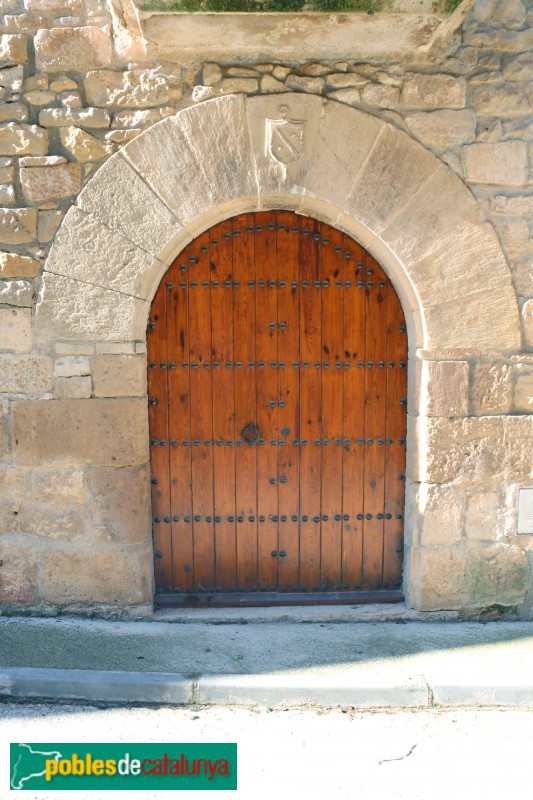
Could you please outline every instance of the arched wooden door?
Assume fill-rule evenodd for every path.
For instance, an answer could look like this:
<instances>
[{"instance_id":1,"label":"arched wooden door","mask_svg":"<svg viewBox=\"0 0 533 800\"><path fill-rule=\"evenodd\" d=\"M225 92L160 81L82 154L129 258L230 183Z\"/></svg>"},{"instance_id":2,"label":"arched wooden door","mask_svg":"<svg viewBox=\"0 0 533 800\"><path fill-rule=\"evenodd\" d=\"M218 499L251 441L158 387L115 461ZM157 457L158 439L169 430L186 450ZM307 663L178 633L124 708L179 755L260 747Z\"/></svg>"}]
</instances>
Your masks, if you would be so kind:
<instances>
[{"instance_id":1,"label":"arched wooden door","mask_svg":"<svg viewBox=\"0 0 533 800\"><path fill-rule=\"evenodd\" d=\"M396 292L379 264L351 238L321 222L283 210L239 215L202 234L178 256L162 280L152 304L148 328L148 363L155 567L158 600L208 594L244 593L298 593L316 602L318 593L325 593L324 600L362 598L377 590L388 599L400 599L404 500L407 347L405 321Z\"/></svg>"}]
</instances>

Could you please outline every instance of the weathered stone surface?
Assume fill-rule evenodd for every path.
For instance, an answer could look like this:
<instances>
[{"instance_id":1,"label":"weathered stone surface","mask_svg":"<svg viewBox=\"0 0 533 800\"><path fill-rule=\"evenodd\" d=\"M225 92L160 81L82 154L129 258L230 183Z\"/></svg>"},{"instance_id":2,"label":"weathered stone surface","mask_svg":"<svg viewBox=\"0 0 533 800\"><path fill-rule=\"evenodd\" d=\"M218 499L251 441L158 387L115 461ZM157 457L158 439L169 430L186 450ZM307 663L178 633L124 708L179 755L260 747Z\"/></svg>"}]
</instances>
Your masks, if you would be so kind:
<instances>
[{"instance_id":1,"label":"weathered stone surface","mask_svg":"<svg viewBox=\"0 0 533 800\"><path fill-rule=\"evenodd\" d=\"M92 383L90 375L80 377L61 377L57 378L56 383L55 395L59 399L89 398L92 394Z\"/></svg>"},{"instance_id":2,"label":"weathered stone surface","mask_svg":"<svg viewBox=\"0 0 533 800\"><path fill-rule=\"evenodd\" d=\"M113 129L126 128L142 128L150 126L161 120L161 114L156 110L151 109L149 110L121 111L114 113L112 127Z\"/></svg>"},{"instance_id":3,"label":"weathered stone surface","mask_svg":"<svg viewBox=\"0 0 533 800\"><path fill-rule=\"evenodd\" d=\"M368 83L368 78L359 75L354 73L341 72L343 73L336 73L327 75L326 84L329 88L339 89L344 88L360 88L364 86Z\"/></svg>"},{"instance_id":4,"label":"weathered stone surface","mask_svg":"<svg viewBox=\"0 0 533 800\"><path fill-rule=\"evenodd\" d=\"M146 392L146 360L141 356L97 355L93 362L93 373L94 394L98 397L144 396Z\"/></svg>"},{"instance_id":5,"label":"weathered stone surface","mask_svg":"<svg viewBox=\"0 0 533 800\"><path fill-rule=\"evenodd\" d=\"M141 129L131 129L129 130L114 130L110 132L105 134L105 139L110 142L120 145L127 143L137 137L142 131Z\"/></svg>"},{"instance_id":6,"label":"weathered stone surface","mask_svg":"<svg viewBox=\"0 0 533 800\"><path fill-rule=\"evenodd\" d=\"M514 141L509 142L472 144L463 149L463 161L466 179L474 183L522 185L528 180L528 166L527 147L524 142Z\"/></svg>"},{"instance_id":7,"label":"weathered stone surface","mask_svg":"<svg viewBox=\"0 0 533 800\"><path fill-rule=\"evenodd\" d=\"M47 468L38 470L33 473L32 490L32 496L40 498L53 497L66 499L70 502L83 503L86 499L86 492L84 482L84 474L82 470L66 469L50 469Z\"/></svg>"},{"instance_id":8,"label":"weathered stone surface","mask_svg":"<svg viewBox=\"0 0 533 800\"><path fill-rule=\"evenodd\" d=\"M79 504L71 504L63 502L53 503L49 497L46 502L40 502L33 499L24 499L17 516L16 528L18 532L27 536L38 536L50 540L74 541L86 538L85 529L85 515Z\"/></svg>"},{"instance_id":9,"label":"weathered stone surface","mask_svg":"<svg viewBox=\"0 0 533 800\"><path fill-rule=\"evenodd\" d=\"M19 159L19 166L24 167L53 166L67 163L66 159L63 156L47 155L45 156L25 156Z\"/></svg>"},{"instance_id":10,"label":"weathered stone surface","mask_svg":"<svg viewBox=\"0 0 533 800\"><path fill-rule=\"evenodd\" d=\"M24 73L22 65L19 65L7 68L0 71L0 89L5 89L5 99L8 99L11 93L17 93L22 89Z\"/></svg>"},{"instance_id":11,"label":"weathered stone surface","mask_svg":"<svg viewBox=\"0 0 533 800\"><path fill-rule=\"evenodd\" d=\"M0 304L4 304L23 308L27 308L33 306L33 286L31 282L26 280L12 280L6 281L0 280Z\"/></svg>"},{"instance_id":12,"label":"weathered stone surface","mask_svg":"<svg viewBox=\"0 0 533 800\"><path fill-rule=\"evenodd\" d=\"M492 481L497 474L499 481L529 479L533 474L533 463L531 459L533 444L533 416L491 416L452 420L441 418L430 418L427 425L427 446L424 463L420 465L418 474L411 477L430 483Z\"/></svg>"},{"instance_id":13,"label":"weathered stone surface","mask_svg":"<svg viewBox=\"0 0 533 800\"><path fill-rule=\"evenodd\" d=\"M102 224L99 220L73 206L67 214L63 224L57 235L46 265L47 271L89 283L95 283L122 293L135 295L149 299L153 290L150 269L154 262L152 256L115 231ZM164 272L164 267L161 263L158 268Z\"/></svg>"},{"instance_id":14,"label":"weathered stone surface","mask_svg":"<svg viewBox=\"0 0 533 800\"><path fill-rule=\"evenodd\" d=\"M72 90L77 90L78 84L73 80L65 75L54 78L50 84L50 89L55 92L60 92Z\"/></svg>"},{"instance_id":15,"label":"weathered stone surface","mask_svg":"<svg viewBox=\"0 0 533 800\"><path fill-rule=\"evenodd\" d=\"M114 147L103 140L93 136L77 127L71 126L60 128L60 139L62 144L73 156L78 161L82 163L95 161L110 156L114 151Z\"/></svg>"},{"instance_id":16,"label":"weathered stone surface","mask_svg":"<svg viewBox=\"0 0 533 800\"><path fill-rule=\"evenodd\" d=\"M49 127L81 126L82 127L98 129L109 128L111 121L109 113L103 109L89 108L84 109L66 108L49 108L40 112L39 117L40 126Z\"/></svg>"},{"instance_id":17,"label":"weathered stone surface","mask_svg":"<svg viewBox=\"0 0 533 800\"><path fill-rule=\"evenodd\" d=\"M11 450L11 440L9 428L9 420L7 415L0 415L0 459L4 460L3 459L10 454Z\"/></svg>"},{"instance_id":18,"label":"weathered stone surface","mask_svg":"<svg viewBox=\"0 0 533 800\"><path fill-rule=\"evenodd\" d=\"M54 365L54 373L56 377L63 377L86 376L90 374L90 367L89 360L86 356L80 355L65 355L55 360Z\"/></svg>"},{"instance_id":19,"label":"weathered stone surface","mask_svg":"<svg viewBox=\"0 0 533 800\"><path fill-rule=\"evenodd\" d=\"M346 88L333 91L328 93L328 97L348 105L355 104L359 104L361 100L361 94L359 89L353 88Z\"/></svg>"},{"instance_id":20,"label":"weathered stone surface","mask_svg":"<svg viewBox=\"0 0 533 800\"><path fill-rule=\"evenodd\" d=\"M95 351L95 345L88 342L84 343L66 342L56 342L54 345L55 352L60 355L92 355Z\"/></svg>"},{"instance_id":21,"label":"weathered stone surface","mask_svg":"<svg viewBox=\"0 0 533 800\"><path fill-rule=\"evenodd\" d=\"M524 331L525 341L526 345L529 349L533 349L533 299L529 299L522 305L522 324Z\"/></svg>"},{"instance_id":22,"label":"weathered stone surface","mask_svg":"<svg viewBox=\"0 0 533 800\"><path fill-rule=\"evenodd\" d=\"M448 361L430 362L426 361L421 363L421 404L428 416L458 417L467 415L469 403L469 364L465 361Z\"/></svg>"},{"instance_id":23,"label":"weathered stone surface","mask_svg":"<svg viewBox=\"0 0 533 800\"><path fill-rule=\"evenodd\" d=\"M506 53L519 53L533 50L533 28L528 26L522 31L507 31L503 29L493 28L484 28L476 32L469 33L469 41L471 45L480 48L480 50L487 50Z\"/></svg>"},{"instance_id":24,"label":"weathered stone surface","mask_svg":"<svg viewBox=\"0 0 533 800\"><path fill-rule=\"evenodd\" d=\"M211 63L205 63L203 66L203 83L208 86L212 86L220 82L223 74L221 68L217 64Z\"/></svg>"},{"instance_id":25,"label":"weathered stone surface","mask_svg":"<svg viewBox=\"0 0 533 800\"><path fill-rule=\"evenodd\" d=\"M402 89L401 102L407 106L419 108L453 108L457 109L464 108L466 100L466 82L464 78L441 74L407 73Z\"/></svg>"},{"instance_id":26,"label":"weathered stone surface","mask_svg":"<svg viewBox=\"0 0 533 800\"><path fill-rule=\"evenodd\" d=\"M0 105L0 122L12 121L21 122L27 121L28 117L28 109L23 103L17 102L8 102Z\"/></svg>"},{"instance_id":27,"label":"weathered stone surface","mask_svg":"<svg viewBox=\"0 0 533 800\"><path fill-rule=\"evenodd\" d=\"M23 35L8 35L0 35L0 61L6 64L19 64L27 62L28 58L27 47L27 38Z\"/></svg>"},{"instance_id":28,"label":"weathered stone surface","mask_svg":"<svg viewBox=\"0 0 533 800\"><path fill-rule=\"evenodd\" d=\"M530 51L529 53L523 53L513 58L507 60L503 67L503 75L506 80L513 81L522 81L526 83L530 81L533 68L533 55Z\"/></svg>"},{"instance_id":29,"label":"weathered stone surface","mask_svg":"<svg viewBox=\"0 0 533 800\"><path fill-rule=\"evenodd\" d=\"M422 484L416 492L415 505L420 510L419 527L419 544L424 547L449 547L460 542L463 536L464 516L464 500L462 491L454 486L442 485L444 486Z\"/></svg>"},{"instance_id":30,"label":"weathered stone surface","mask_svg":"<svg viewBox=\"0 0 533 800\"><path fill-rule=\"evenodd\" d=\"M4 205L14 204L16 200L14 186L11 184L4 184L0 186L0 202Z\"/></svg>"},{"instance_id":31,"label":"weathered stone surface","mask_svg":"<svg viewBox=\"0 0 533 800\"><path fill-rule=\"evenodd\" d=\"M310 93L320 94L323 90L325 85L325 80L320 77L305 77L294 75L289 75L286 80L287 87L293 90L304 91Z\"/></svg>"},{"instance_id":32,"label":"weathered stone surface","mask_svg":"<svg viewBox=\"0 0 533 800\"><path fill-rule=\"evenodd\" d=\"M143 546L138 548L100 545L91 549L72 549L48 551L43 558L41 570L41 588L43 601L55 604L100 604L122 606L127 606L151 602L152 598L153 569L150 555L151 547Z\"/></svg>"},{"instance_id":33,"label":"weathered stone surface","mask_svg":"<svg viewBox=\"0 0 533 800\"><path fill-rule=\"evenodd\" d=\"M277 65L272 69L272 73L276 79L280 80L284 80L291 71L292 70L288 67L280 65Z\"/></svg>"},{"instance_id":34,"label":"weathered stone surface","mask_svg":"<svg viewBox=\"0 0 533 800\"><path fill-rule=\"evenodd\" d=\"M18 355L0 355L0 392L19 393L30 393L43 392L51 389L53 384L52 362L49 358L42 356Z\"/></svg>"},{"instance_id":35,"label":"weathered stone surface","mask_svg":"<svg viewBox=\"0 0 533 800\"><path fill-rule=\"evenodd\" d=\"M420 553L421 573L421 608L425 610L479 608L496 604L504 606L516 605L523 601L528 585L528 562L522 548L501 544L483 545L473 541L471 545L464 544L453 548L429 549Z\"/></svg>"},{"instance_id":36,"label":"weathered stone surface","mask_svg":"<svg viewBox=\"0 0 533 800\"><path fill-rule=\"evenodd\" d=\"M34 39L37 69L45 71L57 72L62 70L83 72L104 67L110 64L112 59L111 39L108 32L100 28L88 26L81 28L76 27L44 29L38 31Z\"/></svg>"},{"instance_id":37,"label":"weathered stone surface","mask_svg":"<svg viewBox=\"0 0 533 800\"><path fill-rule=\"evenodd\" d=\"M15 278L33 278L39 271L41 267L40 263L35 259L29 256L23 256L16 253L0 253L0 279Z\"/></svg>"},{"instance_id":38,"label":"weathered stone surface","mask_svg":"<svg viewBox=\"0 0 533 800\"><path fill-rule=\"evenodd\" d=\"M120 154L115 154L99 171L78 197L78 206L86 212L91 213L107 225L149 252L157 255L161 252L162 244L172 239L181 227L168 209L151 190ZM136 140L126 147L134 147ZM184 190L191 189L188 185ZM115 336L111 338L124 338Z\"/></svg>"},{"instance_id":39,"label":"weathered stone surface","mask_svg":"<svg viewBox=\"0 0 533 800\"><path fill-rule=\"evenodd\" d=\"M465 518L465 532L468 539L480 541L496 541L502 534L501 523L504 510L501 499L497 492L479 490L470 492L467 500Z\"/></svg>"},{"instance_id":40,"label":"weathered stone surface","mask_svg":"<svg viewBox=\"0 0 533 800\"><path fill-rule=\"evenodd\" d=\"M523 86L501 81L496 83L487 83L471 86L471 96L472 104L479 115L494 115L527 114L531 108Z\"/></svg>"},{"instance_id":41,"label":"weathered stone surface","mask_svg":"<svg viewBox=\"0 0 533 800\"><path fill-rule=\"evenodd\" d=\"M25 94L24 98L29 105L40 106L44 106L52 104L55 102L55 93L48 91L33 91Z\"/></svg>"},{"instance_id":42,"label":"weathered stone surface","mask_svg":"<svg viewBox=\"0 0 533 800\"><path fill-rule=\"evenodd\" d=\"M506 195L496 195L491 202L491 210L493 214L521 217L520 216L533 218L533 194L512 196Z\"/></svg>"},{"instance_id":43,"label":"weathered stone surface","mask_svg":"<svg viewBox=\"0 0 533 800\"><path fill-rule=\"evenodd\" d=\"M400 93L397 87L378 84L367 84L361 91L361 99L365 104L379 106L385 108L395 108L398 103Z\"/></svg>"},{"instance_id":44,"label":"weathered stone surface","mask_svg":"<svg viewBox=\"0 0 533 800\"><path fill-rule=\"evenodd\" d=\"M14 123L7 123L0 125L0 154L5 155L39 155L46 154L48 150L48 132L39 126Z\"/></svg>"},{"instance_id":45,"label":"weathered stone surface","mask_svg":"<svg viewBox=\"0 0 533 800\"><path fill-rule=\"evenodd\" d=\"M123 466L144 464L148 459L148 434L146 404L143 398L124 398L120 399L54 400L17 401L12 404L15 439L17 443L16 456L18 465L43 465L47 462L59 461L70 466L89 464L96 466Z\"/></svg>"},{"instance_id":46,"label":"weathered stone surface","mask_svg":"<svg viewBox=\"0 0 533 800\"><path fill-rule=\"evenodd\" d=\"M147 302L133 297L97 286L50 273L45 271L42 280L40 296L36 308L36 321L40 341L53 341L57 339L92 340L141 339L145 330L149 307Z\"/></svg>"},{"instance_id":47,"label":"weathered stone surface","mask_svg":"<svg viewBox=\"0 0 533 800\"><path fill-rule=\"evenodd\" d=\"M20 172L20 178L24 197L30 203L39 203L54 199L60 199L77 195L81 188L81 165L74 163L49 166L21 167Z\"/></svg>"},{"instance_id":48,"label":"weathered stone surface","mask_svg":"<svg viewBox=\"0 0 533 800\"><path fill-rule=\"evenodd\" d=\"M452 146L469 142L475 140L476 122L473 112L469 109L459 110L440 110L427 113L423 112L407 115L406 122L411 132L426 144L439 149L446 149Z\"/></svg>"},{"instance_id":49,"label":"weathered stone surface","mask_svg":"<svg viewBox=\"0 0 533 800\"><path fill-rule=\"evenodd\" d=\"M37 235L40 243L44 243L51 242L54 238L59 227L64 217L64 211L60 209L61 210L55 210L45 211L39 210L38 215L38 224Z\"/></svg>"},{"instance_id":50,"label":"weathered stone surface","mask_svg":"<svg viewBox=\"0 0 533 800\"><path fill-rule=\"evenodd\" d=\"M179 70L171 71L159 67L152 69L142 69L118 72L104 70L89 72L85 79L84 83L87 99L90 104L107 107L114 106L130 106L142 108L177 102L182 98L182 78Z\"/></svg>"},{"instance_id":51,"label":"weathered stone surface","mask_svg":"<svg viewBox=\"0 0 533 800\"><path fill-rule=\"evenodd\" d=\"M512 394L511 367L505 364L488 364L482 363L475 366L471 391L471 400L474 413L479 414L504 414L509 412L511 408Z\"/></svg>"},{"instance_id":52,"label":"weathered stone surface","mask_svg":"<svg viewBox=\"0 0 533 800\"><path fill-rule=\"evenodd\" d=\"M69 91L67 92L62 92L60 95L61 105L66 108L83 108L83 100L80 92L76 91Z\"/></svg>"},{"instance_id":53,"label":"weathered stone surface","mask_svg":"<svg viewBox=\"0 0 533 800\"><path fill-rule=\"evenodd\" d=\"M0 341L2 350L11 351L19 353L27 352L31 350L31 310L23 308L0 308Z\"/></svg>"},{"instance_id":54,"label":"weathered stone surface","mask_svg":"<svg viewBox=\"0 0 533 800\"><path fill-rule=\"evenodd\" d=\"M514 391L514 396L513 405L515 410L518 411L533 413L533 369L529 368L524 368L516 370L516 381Z\"/></svg>"},{"instance_id":55,"label":"weathered stone surface","mask_svg":"<svg viewBox=\"0 0 533 800\"><path fill-rule=\"evenodd\" d=\"M13 159L9 158L0 158L0 183L11 183L14 179L14 163Z\"/></svg>"},{"instance_id":56,"label":"weathered stone surface","mask_svg":"<svg viewBox=\"0 0 533 800\"><path fill-rule=\"evenodd\" d=\"M84 4L83 0L25 0L25 7L29 12L46 14L68 16L84 13Z\"/></svg>"},{"instance_id":57,"label":"weathered stone surface","mask_svg":"<svg viewBox=\"0 0 533 800\"><path fill-rule=\"evenodd\" d=\"M390 125L386 125L374 146L370 155L358 177L345 210L354 215L378 234L398 213L436 170L439 166L439 162L410 138ZM373 186L373 192L368 191L369 186Z\"/></svg>"},{"instance_id":58,"label":"weathered stone surface","mask_svg":"<svg viewBox=\"0 0 533 800\"><path fill-rule=\"evenodd\" d=\"M0 541L0 558L2 562L0 573L0 603L7 604L19 604L30 605L35 603L39 600L37 569L38 554L32 546L23 542L18 538L13 540L5 536Z\"/></svg>"},{"instance_id":59,"label":"weathered stone surface","mask_svg":"<svg viewBox=\"0 0 533 800\"><path fill-rule=\"evenodd\" d=\"M529 253L533 252L533 248L531 238L529 234L529 228L527 219L523 219L507 220L499 219L495 221L497 230L503 245L505 251L509 258L518 260Z\"/></svg>"},{"instance_id":60,"label":"weathered stone surface","mask_svg":"<svg viewBox=\"0 0 533 800\"><path fill-rule=\"evenodd\" d=\"M247 94L253 94L257 92L259 88L259 83L257 79L253 78L227 78L222 80L220 84L219 84L221 92L225 94L236 94L240 93Z\"/></svg>"},{"instance_id":61,"label":"weathered stone surface","mask_svg":"<svg viewBox=\"0 0 533 800\"><path fill-rule=\"evenodd\" d=\"M149 543L151 537L150 496L150 476L148 464L137 467L127 467L120 469L104 467L93 468L88 471L87 480L89 495L89 525L92 537L100 540L118 544L140 542Z\"/></svg>"}]
</instances>

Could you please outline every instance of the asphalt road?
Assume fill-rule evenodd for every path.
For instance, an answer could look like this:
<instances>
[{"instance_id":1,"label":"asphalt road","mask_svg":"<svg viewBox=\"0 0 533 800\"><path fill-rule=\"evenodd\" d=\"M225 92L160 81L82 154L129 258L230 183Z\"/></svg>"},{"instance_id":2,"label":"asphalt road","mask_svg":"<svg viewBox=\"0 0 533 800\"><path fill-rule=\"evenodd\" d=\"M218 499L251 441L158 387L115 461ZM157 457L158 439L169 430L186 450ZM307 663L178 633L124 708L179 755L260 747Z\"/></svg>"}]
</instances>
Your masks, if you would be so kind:
<instances>
[{"instance_id":1,"label":"asphalt road","mask_svg":"<svg viewBox=\"0 0 533 800\"><path fill-rule=\"evenodd\" d=\"M97 708L89 706L20 705L5 703L0 705L0 800L18 796L9 791L8 742L238 742L238 788L236 792L217 791L215 798L238 800L355 800L371 798L378 800L489 800L510 797L531 798L531 754L533 750L533 710L482 710L370 712L356 712L350 709L322 710L254 710L221 708L197 709L163 708ZM111 794L88 792L24 792L25 800L100 800ZM137 792L134 798L190 798L196 800L213 796L212 792L142 792ZM124 798L132 796L130 792L113 792Z\"/></svg>"}]
</instances>

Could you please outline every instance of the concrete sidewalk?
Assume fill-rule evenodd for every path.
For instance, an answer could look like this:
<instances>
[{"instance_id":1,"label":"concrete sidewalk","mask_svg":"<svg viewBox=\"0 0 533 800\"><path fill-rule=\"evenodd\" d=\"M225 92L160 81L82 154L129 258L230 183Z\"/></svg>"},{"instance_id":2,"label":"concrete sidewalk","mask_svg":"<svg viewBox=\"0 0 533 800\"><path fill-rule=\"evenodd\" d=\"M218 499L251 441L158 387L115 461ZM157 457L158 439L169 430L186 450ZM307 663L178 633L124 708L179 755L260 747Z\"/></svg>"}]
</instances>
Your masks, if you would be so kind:
<instances>
[{"instance_id":1,"label":"concrete sidewalk","mask_svg":"<svg viewBox=\"0 0 533 800\"><path fill-rule=\"evenodd\" d=\"M445 621L422 622L392 609L389 621L363 621L387 617L385 609L360 611L327 609L257 611L189 612L159 619L173 619L172 623L162 621L140 622L89 621L76 618L0 618L0 699L26 698L113 703L267 706L351 706L359 708L419 708L423 707L498 706L533 708L533 622L471 622Z\"/></svg>"}]
</instances>

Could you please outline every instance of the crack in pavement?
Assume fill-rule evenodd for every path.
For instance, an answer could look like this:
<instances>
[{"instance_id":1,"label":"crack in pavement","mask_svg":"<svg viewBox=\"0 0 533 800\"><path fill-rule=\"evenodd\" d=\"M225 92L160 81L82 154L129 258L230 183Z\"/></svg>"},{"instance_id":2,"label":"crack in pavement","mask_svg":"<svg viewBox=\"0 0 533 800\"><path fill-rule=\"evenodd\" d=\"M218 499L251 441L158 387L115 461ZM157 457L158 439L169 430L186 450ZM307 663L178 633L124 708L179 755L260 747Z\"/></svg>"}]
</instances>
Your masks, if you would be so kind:
<instances>
[{"instance_id":1,"label":"crack in pavement","mask_svg":"<svg viewBox=\"0 0 533 800\"><path fill-rule=\"evenodd\" d=\"M383 763L403 760L411 755L417 746L417 744L414 744L407 753L402 756L395 758L383 759L378 762L378 765L382 765Z\"/></svg>"}]
</instances>

